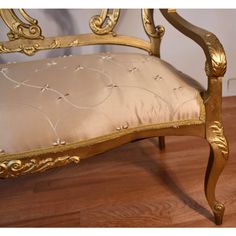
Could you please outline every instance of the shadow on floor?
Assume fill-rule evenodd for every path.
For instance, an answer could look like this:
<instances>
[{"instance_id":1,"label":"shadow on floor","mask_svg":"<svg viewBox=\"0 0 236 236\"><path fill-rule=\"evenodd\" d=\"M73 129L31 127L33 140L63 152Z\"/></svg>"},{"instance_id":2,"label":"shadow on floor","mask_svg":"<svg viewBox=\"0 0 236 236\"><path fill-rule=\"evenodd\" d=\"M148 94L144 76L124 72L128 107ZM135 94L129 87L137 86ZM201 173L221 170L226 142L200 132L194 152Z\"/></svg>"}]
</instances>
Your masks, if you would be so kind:
<instances>
[{"instance_id":1,"label":"shadow on floor","mask_svg":"<svg viewBox=\"0 0 236 236\"><path fill-rule=\"evenodd\" d=\"M150 154L146 153L145 149L140 149L142 152L144 157L148 159L152 166L156 168L146 168L149 167L145 165L141 167L144 168L156 178L157 178L163 182L167 188L185 204L190 208L197 212L211 221L214 222L214 218L210 211L206 209L206 208L202 206L195 200L186 193L178 182L177 178L175 177L174 173L169 170L167 172L167 167L164 161L158 160L159 159L161 154L157 155L157 159L150 158ZM159 148L158 140L157 138L155 139L150 139L150 142L157 148ZM141 162L136 162L134 163L140 166Z\"/></svg>"}]
</instances>

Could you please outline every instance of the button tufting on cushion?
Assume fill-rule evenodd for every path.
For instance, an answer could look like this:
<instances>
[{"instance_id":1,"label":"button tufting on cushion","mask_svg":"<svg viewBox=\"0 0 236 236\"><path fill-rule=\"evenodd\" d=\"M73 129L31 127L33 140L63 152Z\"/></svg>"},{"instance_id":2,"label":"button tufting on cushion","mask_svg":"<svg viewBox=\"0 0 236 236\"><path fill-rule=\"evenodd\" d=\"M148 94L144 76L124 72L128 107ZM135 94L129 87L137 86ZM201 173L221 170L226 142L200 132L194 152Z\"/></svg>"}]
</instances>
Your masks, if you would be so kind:
<instances>
[{"instance_id":1,"label":"button tufting on cushion","mask_svg":"<svg viewBox=\"0 0 236 236\"><path fill-rule=\"evenodd\" d=\"M71 143L78 142L139 126L154 124L164 124L170 127L176 121L191 120L201 120L203 103L199 93L199 88L196 82L167 63L155 57L142 54L127 53L113 54L106 54L99 54L64 57L28 62L0 65L0 151L9 154L56 146L65 145Z\"/></svg>"}]
</instances>

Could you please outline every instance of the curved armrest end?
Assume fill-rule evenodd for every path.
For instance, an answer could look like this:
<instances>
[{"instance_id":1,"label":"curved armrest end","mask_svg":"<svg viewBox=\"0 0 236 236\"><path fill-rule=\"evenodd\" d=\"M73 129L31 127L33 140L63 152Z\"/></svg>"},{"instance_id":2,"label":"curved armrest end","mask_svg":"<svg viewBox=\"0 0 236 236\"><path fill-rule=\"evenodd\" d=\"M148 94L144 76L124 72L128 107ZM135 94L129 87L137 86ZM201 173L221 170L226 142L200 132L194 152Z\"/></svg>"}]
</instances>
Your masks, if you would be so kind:
<instances>
[{"instance_id":1,"label":"curved armrest end","mask_svg":"<svg viewBox=\"0 0 236 236\"><path fill-rule=\"evenodd\" d=\"M174 26L174 27L185 35L193 40L203 49L206 56L206 65L205 70L208 77L223 77L226 71L227 64L226 57L223 46L218 39L214 34L196 26L195 26L187 21L178 14L175 9L160 9L161 12L168 22Z\"/></svg>"}]
</instances>

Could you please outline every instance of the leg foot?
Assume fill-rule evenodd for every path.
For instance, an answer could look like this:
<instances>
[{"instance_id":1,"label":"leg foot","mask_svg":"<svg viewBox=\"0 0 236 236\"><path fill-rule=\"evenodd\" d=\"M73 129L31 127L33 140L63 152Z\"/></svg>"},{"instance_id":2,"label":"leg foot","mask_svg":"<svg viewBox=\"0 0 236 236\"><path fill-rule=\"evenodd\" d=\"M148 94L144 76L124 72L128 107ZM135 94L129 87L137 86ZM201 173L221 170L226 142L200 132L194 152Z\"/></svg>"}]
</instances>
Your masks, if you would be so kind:
<instances>
[{"instance_id":1,"label":"leg foot","mask_svg":"<svg viewBox=\"0 0 236 236\"><path fill-rule=\"evenodd\" d=\"M223 217L225 208L223 204L221 203L216 203L213 210L214 214L215 220L216 225L221 225L223 221Z\"/></svg>"}]
</instances>

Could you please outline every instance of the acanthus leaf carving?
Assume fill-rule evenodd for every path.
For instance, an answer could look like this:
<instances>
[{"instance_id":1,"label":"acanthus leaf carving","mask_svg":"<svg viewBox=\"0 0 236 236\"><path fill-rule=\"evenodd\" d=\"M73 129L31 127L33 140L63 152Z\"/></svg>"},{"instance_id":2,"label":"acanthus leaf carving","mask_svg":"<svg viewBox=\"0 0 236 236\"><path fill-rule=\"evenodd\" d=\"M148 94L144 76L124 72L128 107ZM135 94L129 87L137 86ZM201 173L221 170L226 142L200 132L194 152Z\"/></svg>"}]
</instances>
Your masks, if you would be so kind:
<instances>
[{"instance_id":1,"label":"acanthus leaf carving","mask_svg":"<svg viewBox=\"0 0 236 236\"><path fill-rule=\"evenodd\" d=\"M228 152L229 154L228 148L227 141L224 135L224 131L222 125L219 121L214 121L214 122L210 127L211 130L213 134L211 139L211 143L217 145L217 146L220 150L222 154L223 158L228 159Z\"/></svg>"},{"instance_id":2,"label":"acanthus leaf carving","mask_svg":"<svg viewBox=\"0 0 236 236\"><path fill-rule=\"evenodd\" d=\"M207 76L213 76L217 77L222 76L225 74L227 65L226 58L224 51L224 50L218 39L211 34L212 33L208 33L205 35L206 39L206 45L207 45L210 56L210 60L208 60L207 59L205 68Z\"/></svg>"},{"instance_id":3,"label":"acanthus leaf carving","mask_svg":"<svg viewBox=\"0 0 236 236\"><path fill-rule=\"evenodd\" d=\"M59 157L53 158L54 157L44 158L34 158L28 159L10 160L6 160L2 162L0 162L0 178L16 177L17 176L29 173L42 172L51 168L56 167L62 166L71 163L79 163L80 159L78 156L61 156L63 157Z\"/></svg>"}]
</instances>

